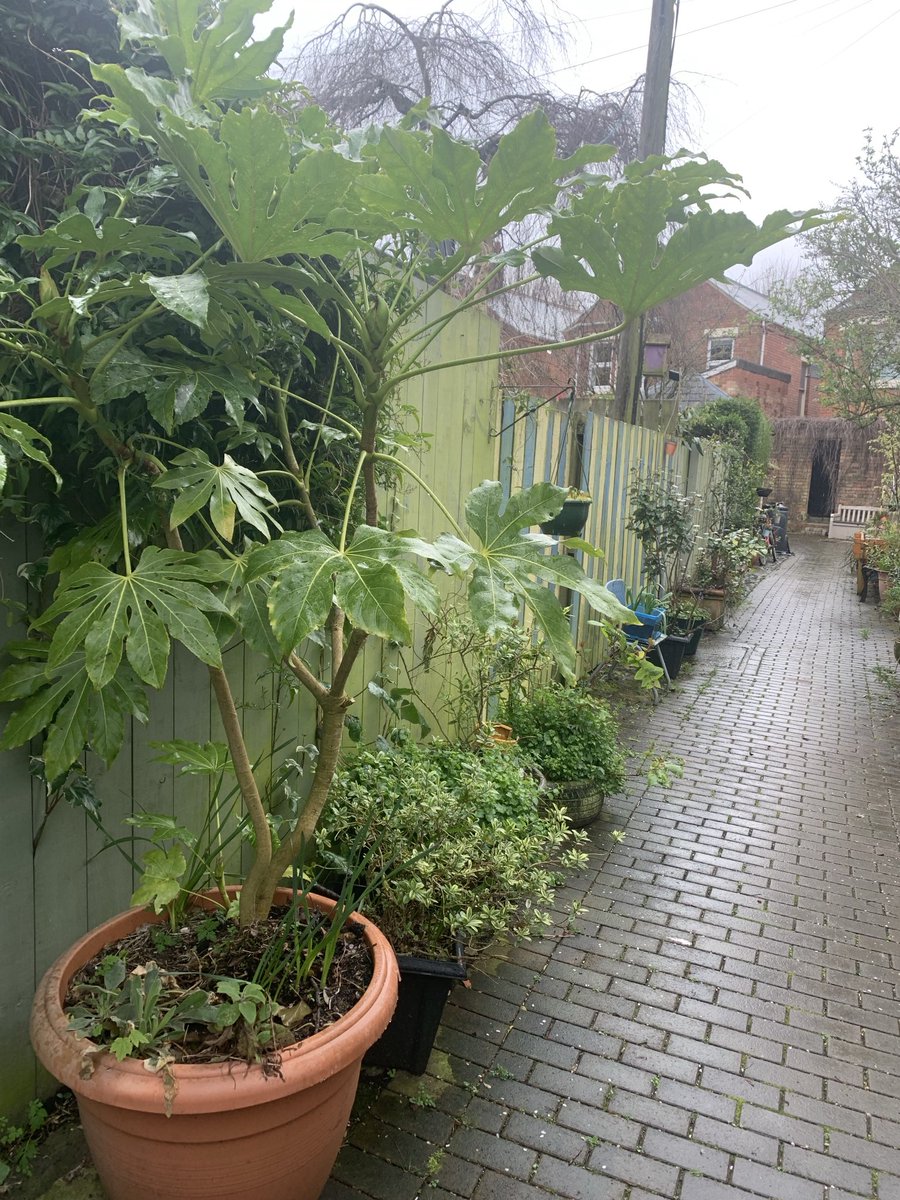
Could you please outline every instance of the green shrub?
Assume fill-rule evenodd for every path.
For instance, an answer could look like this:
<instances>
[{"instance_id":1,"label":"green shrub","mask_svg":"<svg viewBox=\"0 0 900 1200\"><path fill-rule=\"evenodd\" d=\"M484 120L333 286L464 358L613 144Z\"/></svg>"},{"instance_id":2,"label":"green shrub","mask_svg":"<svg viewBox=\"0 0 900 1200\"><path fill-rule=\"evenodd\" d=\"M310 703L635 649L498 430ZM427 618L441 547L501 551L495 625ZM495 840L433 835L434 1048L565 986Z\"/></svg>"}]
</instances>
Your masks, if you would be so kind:
<instances>
[{"instance_id":1,"label":"green shrub","mask_svg":"<svg viewBox=\"0 0 900 1200\"><path fill-rule=\"evenodd\" d=\"M481 754L452 748L404 746L399 752L363 750L346 761L335 780L333 799L318 837L318 861L339 871L352 866L349 855L365 856L367 877L382 870L386 875L365 904L365 911L388 936L398 951L446 958L458 934L472 953L501 935L526 936L547 927L559 867L584 861L576 847L583 837L570 831L562 811L538 805L539 789L519 755L497 748Z\"/></svg>"},{"instance_id":2,"label":"green shrub","mask_svg":"<svg viewBox=\"0 0 900 1200\"><path fill-rule=\"evenodd\" d=\"M586 779L596 781L607 795L620 791L624 783L624 756L619 748L617 723L607 706L579 689L554 686L536 689L530 696L511 700L506 711L506 718L512 726L521 751L552 781L561 782Z\"/></svg>"}]
</instances>

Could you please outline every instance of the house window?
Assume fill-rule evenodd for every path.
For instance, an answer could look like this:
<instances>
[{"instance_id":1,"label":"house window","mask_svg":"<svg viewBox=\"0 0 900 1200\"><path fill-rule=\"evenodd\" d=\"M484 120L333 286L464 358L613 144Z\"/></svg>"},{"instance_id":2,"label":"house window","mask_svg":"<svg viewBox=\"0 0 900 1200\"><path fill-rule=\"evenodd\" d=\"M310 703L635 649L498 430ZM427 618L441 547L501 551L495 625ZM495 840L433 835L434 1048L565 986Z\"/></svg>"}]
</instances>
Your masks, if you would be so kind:
<instances>
[{"instance_id":1,"label":"house window","mask_svg":"<svg viewBox=\"0 0 900 1200\"><path fill-rule=\"evenodd\" d=\"M605 339L591 344L588 369L588 384L589 390L595 393L608 393L612 391L615 377L615 344L613 339Z\"/></svg>"},{"instance_id":2,"label":"house window","mask_svg":"<svg viewBox=\"0 0 900 1200\"><path fill-rule=\"evenodd\" d=\"M708 339L708 368L717 365L730 361L734 358L734 350L735 338L730 336L713 336Z\"/></svg>"}]
</instances>

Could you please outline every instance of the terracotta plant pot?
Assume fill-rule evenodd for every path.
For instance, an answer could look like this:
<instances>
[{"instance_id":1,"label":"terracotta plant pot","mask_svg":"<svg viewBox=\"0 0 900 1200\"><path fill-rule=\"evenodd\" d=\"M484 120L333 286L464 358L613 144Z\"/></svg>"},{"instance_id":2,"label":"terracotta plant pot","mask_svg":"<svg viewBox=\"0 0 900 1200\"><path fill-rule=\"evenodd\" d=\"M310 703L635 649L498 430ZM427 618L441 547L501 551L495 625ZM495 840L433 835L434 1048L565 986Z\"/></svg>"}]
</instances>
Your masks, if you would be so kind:
<instances>
[{"instance_id":1,"label":"terracotta plant pot","mask_svg":"<svg viewBox=\"0 0 900 1200\"><path fill-rule=\"evenodd\" d=\"M355 1095L363 1055L387 1027L397 1001L398 967L389 943L375 926L357 914L373 957L373 978L362 998L343 1018L306 1040L282 1051L280 1073L267 1076L259 1064L177 1064L171 1069L177 1085L166 1117L163 1079L134 1058L119 1063L110 1053L98 1053L89 1078L81 1077L90 1043L69 1033L63 1002L70 978L102 949L153 918L144 908L134 908L106 922L77 942L50 968L39 985L32 1010L31 1037L40 1061L54 1076L76 1094L84 1132L108 1200L318 1200L341 1145ZM310 902L325 912L333 906L333 901L315 896ZM291 893L284 888L277 897L289 903Z\"/></svg>"},{"instance_id":2,"label":"terracotta plant pot","mask_svg":"<svg viewBox=\"0 0 900 1200\"><path fill-rule=\"evenodd\" d=\"M710 588L697 593L683 592L683 596L691 599L696 603L697 607L707 614L709 619L705 623L707 630L720 630L724 624L726 605L725 593L723 589L717 588Z\"/></svg>"}]
</instances>

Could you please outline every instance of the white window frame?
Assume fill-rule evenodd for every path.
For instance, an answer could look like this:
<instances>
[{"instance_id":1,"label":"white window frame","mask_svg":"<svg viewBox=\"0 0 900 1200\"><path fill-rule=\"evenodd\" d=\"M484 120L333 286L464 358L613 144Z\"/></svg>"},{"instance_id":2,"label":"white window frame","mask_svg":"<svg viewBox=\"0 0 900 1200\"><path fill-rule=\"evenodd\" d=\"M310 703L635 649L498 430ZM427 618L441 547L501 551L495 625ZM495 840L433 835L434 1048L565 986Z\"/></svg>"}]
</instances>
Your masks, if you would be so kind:
<instances>
[{"instance_id":1,"label":"white window frame","mask_svg":"<svg viewBox=\"0 0 900 1200\"><path fill-rule=\"evenodd\" d=\"M722 365L734 359L735 337L730 334L721 334L714 332L708 337L707 348L707 368ZM727 353L714 354L714 343L729 343L730 347Z\"/></svg>"},{"instance_id":2,"label":"white window frame","mask_svg":"<svg viewBox=\"0 0 900 1200\"><path fill-rule=\"evenodd\" d=\"M588 366L588 390L595 394L608 394L614 390L615 378L615 340L610 338L591 343L590 348Z\"/></svg>"}]
</instances>

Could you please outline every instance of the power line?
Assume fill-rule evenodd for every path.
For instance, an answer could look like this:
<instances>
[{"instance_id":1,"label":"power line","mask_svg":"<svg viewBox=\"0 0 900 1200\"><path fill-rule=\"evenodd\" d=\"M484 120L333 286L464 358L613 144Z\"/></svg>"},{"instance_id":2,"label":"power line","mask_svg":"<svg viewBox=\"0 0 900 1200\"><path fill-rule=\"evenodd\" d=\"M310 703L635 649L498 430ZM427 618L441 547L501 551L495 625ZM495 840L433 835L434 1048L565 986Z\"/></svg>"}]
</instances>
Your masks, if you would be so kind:
<instances>
[{"instance_id":1,"label":"power line","mask_svg":"<svg viewBox=\"0 0 900 1200\"><path fill-rule=\"evenodd\" d=\"M738 130L742 128L779 101L778 97L774 97L756 108L734 126L705 144L711 147L720 143ZM840 49L820 66L823 68L828 67L853 47L873 33L888 21L897 15L898 10L894 10L886 17L854 40ZM862 0L853 9L837 15L851 15L869 4L873 0ZM813 29L821 27L817 25Z\"/></svg>"},{"instance_id":2,"label":"power line","mask_svg":"<svg viewBox=\"0 0 900 1200\"><path fill-rule=\"evenodd\" d=\"M779 2L764 8L741 14L698 28L684 31L679 34L679 40L692 35L737 22L800 2L800 0L779 0ZM544 78L571 70L605 61L631 53L646 49L646 41L637 45L615 52L541 73L537 78Z\"/></svg>"},{"instance_id":3,"label":"power line","mask_svg":"<svg viewBox=\"0 0 900 1200\"><path fill-rule=\"evenodd\" d=\"M844 47L834 57L831 61L838 57L880 28L890 20L897 16L897 10L895 10L865 33L861 35L848 45Z\"/></svg>"}]
</instances>

